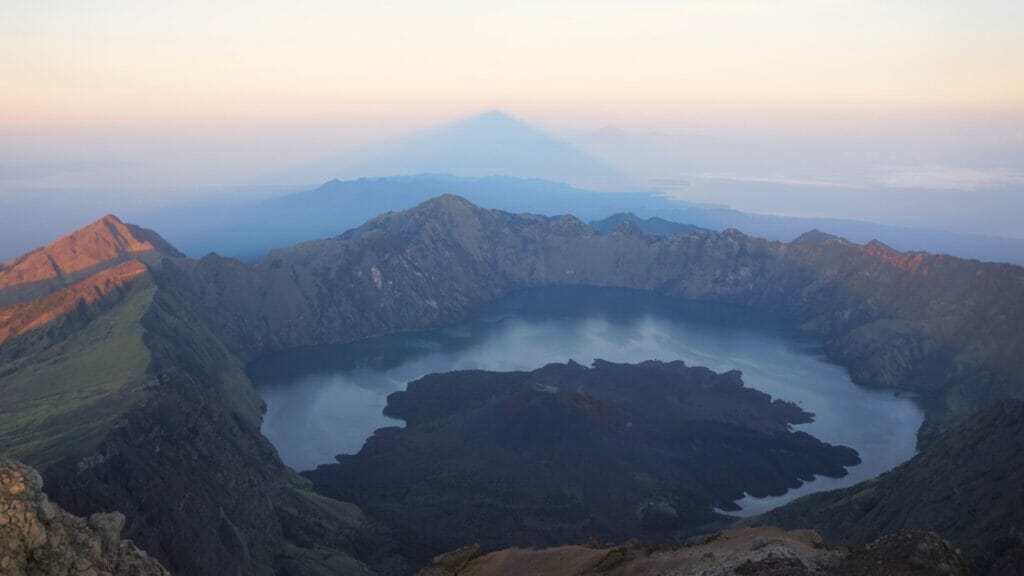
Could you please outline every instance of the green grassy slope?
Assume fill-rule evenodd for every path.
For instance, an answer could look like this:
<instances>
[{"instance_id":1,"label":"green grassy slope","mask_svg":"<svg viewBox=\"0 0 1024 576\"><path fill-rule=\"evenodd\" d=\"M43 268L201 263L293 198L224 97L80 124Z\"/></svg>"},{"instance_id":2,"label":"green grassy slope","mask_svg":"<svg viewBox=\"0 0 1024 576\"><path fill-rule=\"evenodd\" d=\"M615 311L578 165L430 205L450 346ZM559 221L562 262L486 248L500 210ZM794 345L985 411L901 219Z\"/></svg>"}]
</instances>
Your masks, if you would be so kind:
<instances>
[{"instance_id":1,"label":"green grassy slope","mask_svg":"<svg viewBox=\"0 0 1024 576\"><path fill-rule=\"evenodd\" d=\"M81 329L71 331L71 336L55 344L37 335L13 343L0 357L0 454L23 461L37 467L43 467L66 456L85 453L99 442L123 412L143 398L150 353L142 341L143 330L140 321L152 300L156 288L148 277L144 277L126 289L118 303L106 310L95 310L99 313Z\"/></svg>"}]
</instances>

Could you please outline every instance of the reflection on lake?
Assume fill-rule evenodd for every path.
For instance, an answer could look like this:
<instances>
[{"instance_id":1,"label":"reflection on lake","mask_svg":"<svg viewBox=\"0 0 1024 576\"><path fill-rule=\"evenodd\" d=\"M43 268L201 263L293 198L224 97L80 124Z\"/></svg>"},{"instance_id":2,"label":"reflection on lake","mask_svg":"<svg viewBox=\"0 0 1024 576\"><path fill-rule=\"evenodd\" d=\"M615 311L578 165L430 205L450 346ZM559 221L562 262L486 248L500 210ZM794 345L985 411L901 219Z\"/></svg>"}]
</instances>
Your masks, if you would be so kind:
<instances>
[{"instance_id":1,"label":"reflection on lake","mask_svg":"<svg viewBox=\"0 0 1024 576\"><path fill-rule=\"evenodd\" d=\"M896 397L892 392L864 389L853 384L844 369L826 361L811 342L785 329L781 323L748 310L716 304L683 302L642 292L591 288L552 288L521 292L495 304L471 322L435 331L395 335L351 344L300 349L263 358L249 365L249 373L268 408L262 429L289 465L302 471L332 461L337 453L356 453L376 428L402 424L381 415L388 394L429 373L464 369L527 370L570 359L587 364L596 358L617 362L681 360L718 371L741 369L745 385L796 403L816 415L815 422L795 427L827 442L849 446L858 451L863 462L842 479L820 478L780 497L740 500L744 515L764 511L806 493L845 486L879 475L914 455L916 434L924 415L910 399Z\"/></svg>"}]
</instances>

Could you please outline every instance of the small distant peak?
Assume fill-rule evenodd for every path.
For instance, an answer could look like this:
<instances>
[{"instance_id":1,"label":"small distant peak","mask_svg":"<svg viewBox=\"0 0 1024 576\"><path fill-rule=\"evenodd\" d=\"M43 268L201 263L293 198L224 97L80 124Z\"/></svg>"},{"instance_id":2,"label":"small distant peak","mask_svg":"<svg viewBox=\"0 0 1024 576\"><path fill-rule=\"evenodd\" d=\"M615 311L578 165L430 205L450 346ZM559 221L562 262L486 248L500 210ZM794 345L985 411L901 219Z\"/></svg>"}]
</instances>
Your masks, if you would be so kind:
<instances>
[{"instance_id":1,"label":"small distant peak","mask_svg":"<svg viewBox=\"0 0 1024 576\"><path fill-rule=\"evenodd\" d=\"M57 244L62 240L66 238L77 238L87 234L93 234L103 236L118 236L125 227L123 221L113 214L106 214L81 228L68 233L54 241L51 245Z\"/></svg>"},{"instance_id":2,"label":"small distant peak","mask_svg":"<svg viewBox=\"0 0 1024 576\"><path fill-rule=\"evenodd\" d=\"M613 234L628 235L639 235L643 233L639 223L639 219L634 216L633 218L624 218L616 223L609 233Z\"/></svg>"},{"instance_id":3,"label":"small distant peak","mask_svg":"<svg viewBox=\"0 0 1024 576\"><path fill-rule=\"evenodd\" d=\"M414 210L433 209L440 209L444 210L457 209L476 209L476 206L461 196L449 193L445 193L427 200L418 205Z\"/></svg>"},{"instance_id":4,"label":"small distant peak","mask_svg":"<svg viewBox=\"0 0 1024 576\"><path fill-rule=\"evenodd\" d=\"M343 184L341 180L337 178L333 178L326 181L316 188L319 189L325 189L334 187Z\"/></svg>"},{"instance_id":5,"label":"small distant peak","mask_svg":"<svg viewBox=\"0 0 1024 576\"><path fill-rule=\"evenodd\" d=\"M473 206L473 204L463 197L455 194L449 193L444 193L436 198L438 202L449 204L457 204L462 205Z\"/></svg>"},{"instance_id":6,"label":"small distant peak","mask_svg":"<svg viewBox=\"0 0 1024 576\"><path fill-rule=\"evenodd\" d=\"M817 229L815 229L801 235L790 243L793 244L822 245L835 242L848 244L848 241L841 237L830 234Z\"/></svg>"},{"instance_id":7,"label":"small distant peak","mask_svg":"<svg viewBox=\"0 0 1024 576\"><path fill-rule=\"evenodd\" d=\"M90 234L100 238L105 238L119 246L119 250L125 253L153 251L167 256L178 257L184 256L157 233L152 230L135 225L126 223L114 214L107 214L88 226L67 236L80 238Z\"/></svg>"},{"instance_id":8,"label":"small distant peak","mask_svg":"<svg viewBox=\"0 0 1024 576\"><path fill-rule=\"evenodd\" d=\"M102 239L118 243L122 237L129 234L125 225L118 217L112 214L106 214L80 228L67 233L45 246L43 250L56 250L70 243L81 242L87 239Z\"/></svg>"},{"instance_id":9,"label":"small distant peak","mask_svg":"<svg viewBox=\"0 0 1024 576\"><path fill-rule=\"evenodd\" d=\"M877 239L873 239L865 245L866 247L887 252L899 252L887 244L886 244Z\"/></svg>"},{"instance_id":10,"label":"small distant peak","mask_svg":"<svg viewBox=\"0 0 1024 576\"><path fill-rule=\"evenodd\" d=\"M601 220L593 221L589 223L590 227L602 234L606 234L615 230L625 223L628 223L636 227L640 224L640 219L634 214L630 212L624 212L620 213L616 213Z\"/></svg>"}]
</instances>

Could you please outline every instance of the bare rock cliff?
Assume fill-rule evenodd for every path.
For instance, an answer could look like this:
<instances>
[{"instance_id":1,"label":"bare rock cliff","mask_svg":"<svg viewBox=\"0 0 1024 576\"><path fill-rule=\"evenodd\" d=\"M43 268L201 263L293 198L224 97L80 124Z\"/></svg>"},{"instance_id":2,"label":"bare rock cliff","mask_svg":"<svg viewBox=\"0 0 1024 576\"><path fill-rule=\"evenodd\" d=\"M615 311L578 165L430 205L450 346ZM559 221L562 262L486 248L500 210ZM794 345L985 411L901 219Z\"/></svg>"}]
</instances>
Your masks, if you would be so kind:
<instances>
[{"instance_id":1,"label":"bare rock cliff","mask_svg":"<svg viewBox=\"0 0 1024 576\"><path fill-rule=\"evenodd\" d=\"M67 513L50 501L42 490L42 478L32 469L9 460L0 460L0 573L11 576L25 576L63 574L79 576L169 576L168 572L155 560L139 549L130 541L121 539L121 531L125 522L124 516L118 512L93 514L87 518L80 518Z\"/></svg>"}]
</instances>

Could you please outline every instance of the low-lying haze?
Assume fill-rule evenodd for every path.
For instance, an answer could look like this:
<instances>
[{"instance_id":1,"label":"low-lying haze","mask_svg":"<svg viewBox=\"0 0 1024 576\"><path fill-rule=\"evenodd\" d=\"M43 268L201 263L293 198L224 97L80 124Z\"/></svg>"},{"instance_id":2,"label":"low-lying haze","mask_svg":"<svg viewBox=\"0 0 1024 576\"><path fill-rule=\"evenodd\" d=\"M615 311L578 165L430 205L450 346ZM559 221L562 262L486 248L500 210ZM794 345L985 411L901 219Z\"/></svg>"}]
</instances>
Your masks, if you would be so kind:
<instances>
[{"instance_id":1,"label":"low-lying haze","mask_svg":"<svg viewBox=\"0 0 1024 576\"><path fill-rule=\"evenodd\" d=\"M451 0L427 5L403 0L365 5L316 1L279 11L270 0L239 4L185 1L172 4L110 0L70 3L16 3L5 7L0 27L0 225L13 233L26 229L26 205L67 229L106 213L176 204L229 192L256 197L389 170L484 175L477 160L455 149L441 162L355 162L487 109L500 108L606 164L629 180L565 176L570 184L662 189L679 198L774 214L860 218L893 224L1013 237L1024 235L1013 215L1024 212L1024 40L1018 29L1024 13L1020 2L952 0L928 3L834 0L689 0L681 2L526 2L500 6ZM507 175L550 178L550 167L539 164Z\"/></svg>"}]
</instances>

